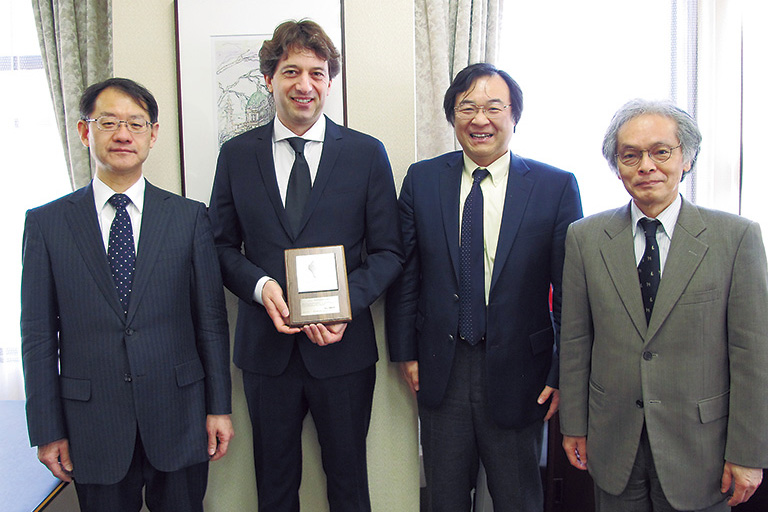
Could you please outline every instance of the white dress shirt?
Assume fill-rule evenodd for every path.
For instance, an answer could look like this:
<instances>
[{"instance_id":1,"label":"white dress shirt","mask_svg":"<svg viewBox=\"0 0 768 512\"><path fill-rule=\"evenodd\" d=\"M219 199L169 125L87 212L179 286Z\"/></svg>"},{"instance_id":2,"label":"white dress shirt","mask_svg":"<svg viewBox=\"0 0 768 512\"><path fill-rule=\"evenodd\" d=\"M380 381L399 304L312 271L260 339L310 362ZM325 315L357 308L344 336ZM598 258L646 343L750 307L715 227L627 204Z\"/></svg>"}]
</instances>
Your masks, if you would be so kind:
<instances>
[{"instance_id":1,"label":"white dress shirt","mask_svg":"<svg viewBox=\"0 0 768 512\"><path fill-rule=\"evenodd\" d=\"M284 205L291 171L295 158L295 153L287 139L298 136L285 126L276 115L274 122L274 126L272 138L272 144L273 158L277 182L281 199ZM300 137L307 140L304 149L304 155L309 167L311 181L313 185L317 173L322 153L326 127L326 118L322 114L315 124ZM263 305L262 298L263 286L272 278L264 275L256 284L253 297L256 302Z\"/></svg>"},{"instance_id":2,"label":"white dress shirt","mask_svg":"<svg viewBox=\"0 0 768 512\"><path fill-rule=\"evenodd\" d=\"M117 193L97 177L94 177L92 183L94 195L95 208L102 235L105 251L108 251L109 238L110 228L115 216L116 210L108 201L113 195ZM131 201L126 208L131 220L135 250L135 254L138 254L138 248L142 216L145 188L146 181L142 175L133 186L124 192Z\"/></svg>"},{"instance_id":3,"label":"white dress shirt","mask_svg":"<svg viewBox=\"0 0 768 512\"><path fill-rule=\"evenodd\" d=\"M656 218L661 224L657 230L656 235L657 243L659 248L660 266L660 276L663 276L663 271L669 251L674 230L680 211L682 203L681 196L678 194L675 200L663 211ZM649 218L637 206L634 201L631 201L631 224L633 233L636 265L639 265L640 261L645 250L645 232L643 228L638 225L638 221L644 218Z\"/></svg>"},{"instance_id":4,"label":"white dress shirt","mask_svg":"<svg viewBox=\"0 0 768 512\"><path fill-rule=\"evenodd\" d=\"M275 117L272 139L272 147L276 176L281 198L284 205L291 170L295 159L295 153L287 139L298 136L280 122L279 118ZM315 124L300 137L307 140L304 149L304 155L309 167L311 183L314 183L322 153L323 143L326 125L325 116L321 116Z\"/></svg>"}]
</instances>

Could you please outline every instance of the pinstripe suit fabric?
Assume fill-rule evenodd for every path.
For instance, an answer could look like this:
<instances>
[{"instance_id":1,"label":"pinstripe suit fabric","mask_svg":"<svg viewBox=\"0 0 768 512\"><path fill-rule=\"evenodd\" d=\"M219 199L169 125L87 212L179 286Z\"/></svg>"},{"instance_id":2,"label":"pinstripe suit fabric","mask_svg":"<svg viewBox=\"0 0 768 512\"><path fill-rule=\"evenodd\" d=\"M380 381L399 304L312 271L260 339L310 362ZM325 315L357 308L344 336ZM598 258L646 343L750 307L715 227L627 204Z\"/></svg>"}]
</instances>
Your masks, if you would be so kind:
<instances>
[{"instance_id":1,"label":"pinstripe suit fabric","mask_svg":"<svg viewBox=\"0 0 768 512\"><path fill-rule=\"evenodd\" d=\"M79 483L112 484L122 479L131 461L138 431L150 463L160 471L172 471L207 460L206 415L230 413L229 341L221 278L205 206L146 184L140 242L129 310L125 316L111 276L97 220L91 185L27 213L24 235L22 287L22 346L27 398L27 415L31 445L41 445L68 437L76 478Z\"/></svg>"}]
</instances>

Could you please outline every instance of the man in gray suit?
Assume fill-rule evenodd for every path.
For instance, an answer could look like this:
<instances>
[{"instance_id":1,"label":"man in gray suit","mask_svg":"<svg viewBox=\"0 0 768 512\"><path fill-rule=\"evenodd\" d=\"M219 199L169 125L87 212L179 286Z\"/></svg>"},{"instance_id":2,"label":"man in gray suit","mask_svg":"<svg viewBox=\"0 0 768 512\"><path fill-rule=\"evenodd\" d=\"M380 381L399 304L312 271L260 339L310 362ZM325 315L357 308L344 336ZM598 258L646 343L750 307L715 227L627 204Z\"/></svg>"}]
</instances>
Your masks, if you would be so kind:
<instances>
[{"instance_id":1,"label":"man in gray suit","mask_svg":"<svg viewBox=\"0 0 768 512\"><path fill-rule=\"evenodd\" d=\"M233 433L230 415L229 339L221 276L205 205L163 191L144 180L142 166L158 136L157 103L148 90L131 80L115 78L88 87L81 100L78 130L83 144L89 148L97 173L90 184L62 198L28 212L24 231L21 323L29 437L41 460L61 481L75 480L81 511L140 511L143 487L150 511L202 511L209 461L224 456Z\"/></svg>"},{"instance_id":2,"label":"man in gray suit","mask_svg":"<svg viewBox=\"0 0 768 512\"><path fill-rule=\"evenodd\" d=\"M679 196L679 183L693 168L702 138L693 118L669 103L634 100L615 114L603 142L603 154L633 199L628 205L574 222L567 235L563 287L560 421L564 448L573 467L589 470L594 480L598 511L723 511L749 499L761 482L762 468L768 465L768 314L768 270L759 225L741 217L696 206Z\"/></svg>"}]
</instances>

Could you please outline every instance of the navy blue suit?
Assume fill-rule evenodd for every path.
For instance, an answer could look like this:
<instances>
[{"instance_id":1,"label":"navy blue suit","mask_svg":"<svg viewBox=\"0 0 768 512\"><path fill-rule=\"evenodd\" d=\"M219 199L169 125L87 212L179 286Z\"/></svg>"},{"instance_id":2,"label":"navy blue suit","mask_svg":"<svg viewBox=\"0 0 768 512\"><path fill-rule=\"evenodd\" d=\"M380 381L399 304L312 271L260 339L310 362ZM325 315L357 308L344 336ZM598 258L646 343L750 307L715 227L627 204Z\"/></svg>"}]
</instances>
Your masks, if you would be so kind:
<instances>
[{"instance_id":1,"label":"navy blue suit","mask_svg":"<svg viewBox=\"0 0 768 512\"><path fill-rule=\"evenodd\" d=\"M207 461L206 414L230 414L229 340L221 279L205 205L185 199L147 183L133 286L128 313L124 314L110 271L95 208L92 184L27 213L24 235L21 326L30 444L42 445L68 437L76 482L84 484L113 484L124 478L133 456L138 434L150 463L160 471L169 472Z\"/></svg>"},{"instance_id":2,"label":"navy blue suit","mask_svg":"<svg viewBox=\"0 0 768 512\"><path fill-rule=\"evenodd\" d=\"M575 176L541 163L511 155L508 176L486 311L486 337L474 346L458 337L460 299L459 260L459 206L464 161L461 150L411 165L402 186L399 204L406 259L403 273L387 294L387 334L391 361L418 361L418 397L428 506L437 510L471 510L470 490L474 487L481 460L488 474L488 485L496 510L535 511L543 507L543 494L538 465L541 445L541 424L550 404L538 405L537 398L546 386L558 387L558 344L564 241L568 225L583 215ZM550 311L550 288L554 315Z\"/></svg>"},{"instance_id":3,"label":"navy blue suit","mask_svg":"<svg viewBox=\"0 0 768 512\"><path fill-rule=\"evenodd\" d=\"M297 235L293 236L278 189L273 159L272 143L273 123L249 131L225 143L220 150L210 209L225 286L240 298L234 352L234 363L255 379L283 376L292 360L325 386L337 378L372 368L378 357L373 323L369 307L386 289L401 271L403 256L398 220L396 195L390 165L383 145L372 137L337 125L326 118L326 132L318 169ZM264 307L252 299L257 280L265 276L273 278L286 291L284 249L343 244L347 266L352 317L340 342L322 347L314 344L302 333L290 336L277 332ZM267 432L273 426L269 419L259 418L265 406L256 407L250 395L249 402L255 437L264 437L263 443L271 448L283 431ZM350 426L344 418L331 418L327 427L319 416L321 410L312 411L323 444L322 431L345 432ZM327 464L350 465L337 459L338 448L323 448L323 460L329 479L329 496L333 511L335 506L331 491L335 477ZM357 456L364 463L354 471L365 473L365 433L370 412L370 398L366 407L352 413L355 421L364 423L362 445ZM260 507L268 507L261 501L264 495L284 483L264 484L276 472L271 469L261 472L257 462ZM299 405L290 420L300 426L307 405ZM285 511L292 508L286 501L295 498L293 490L289 490L290 498L281 498ZM296 442L286 440L284 450L294 450ZM337 487L358 488L342 480ZM287 455L275 454L276 459L286 459ZM269 423L258 430L260 420ZM363 490L367 496L367 482ZM286 401L284 409L291 407Z\"/></svg>"},{"instance_id":4,"label":"navy blue suit","mask_svg":"<svg viewBox=\"0 0 768 512\"><path fill-rule=\"evenodd\" d=\"M536 400L546 384L557 388L558 376L557 342L559 328L562 270L566 230L569 224L582 216L578 187L573 175L541 163L511 155L507 189L487 308L486 357L488 402L495 421L501 427L520 428L544 417L549 404L537 405ZM459 198L463 159L460 151L413 164L404 180L400 197L400 215L407 258L402 275L388 293L387 314L387 333L391 361L419 360L419 399L421 405L434 408L441 403L451 373L457 337L459 306ZM553 288L553 317L549 305L550 284Z\"/></svg>"}]
</instances>

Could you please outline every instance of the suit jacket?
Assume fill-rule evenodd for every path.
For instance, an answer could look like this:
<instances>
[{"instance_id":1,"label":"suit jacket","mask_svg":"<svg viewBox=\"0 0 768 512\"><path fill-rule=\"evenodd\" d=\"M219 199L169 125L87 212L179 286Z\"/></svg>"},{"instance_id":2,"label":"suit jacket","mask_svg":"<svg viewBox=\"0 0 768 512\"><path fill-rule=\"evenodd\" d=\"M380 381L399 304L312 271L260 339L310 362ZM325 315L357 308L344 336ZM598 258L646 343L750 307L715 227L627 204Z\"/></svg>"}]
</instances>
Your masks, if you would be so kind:
<instances>
[{"instance_id":1,"label":"suit jacket","mask_svg":"<svg viewBox=\"0 0 768 512\"><path fill-rule=\"evenodd\" d=\"M92 184L27 213L24 235L21 326L30 444L41 445L68 437L76 480L82 483L111 484L123 479L131 461L138 432L150 463L160 471L171 471L207 460L206 414L229 414L230 406L229 344L222 284L205 205L176 196L147 183L134 279L127 318L121 306L109 267L95 208Z\"/></svg>"},{"instance_id":2,"label":"suit jacket","mask_svg":"<svg viewBox=\"0 0 768 512\"><path fill-rule=\"evenodd\" d=\"M495 420L500 426L520 428L542 418L548 405L538 406L536 399L546 384L557 387L557 345L561 295L560 288L565 236L568 225L582 215L579 191L573 175L544 164L512 155L506 194L487 307L486 353L488 399ZM458 328L459 301L459 198L463 159L460 151L413 164L407 173L400 194L400 214L407 260L402 275L388 293L387 314L387 332L391 360L396 361L418 360L420 389L418 395L419 403L432 408L441 403L452 367ZM550 312L550 285L553 289L554 318Z\"/></svg>"},{"instance_id":3,"label":"suit jacket","mask_svg":"<svg viewBox=\"0 0 768 512\"><path fill-rule=\"evenodd\" d=\"M724 460L750 467L768 466L768 402L764 399L768 383L768 280L765 255L758 225L740 217L695 206L683 199L650 321L646 324L636 267L629 206L590 217L571 226L566 243L562 336L560 421L563 435L587 436L588 467L597 485L610 494L621 494L627 483L645 423L658 476L669 503L681 510L702 509L724 499L719 491Z\"/></svg>"},{"instance_id":4,"label":"suit jacket","mask_svg":"<svg viewBox=\"0 0 768 512\"><path fill-rule=\"evenodd\" d=\"M396 195L390 165L383 145L372 137L337 125L326 118L326 130L321 159L297 237L293 236L278 189L272 153L273 122L235 137L223 145L220 151L213 188L210 211L225 286L240 298L235 339L234 363L246 371L274 376L281 374L286 367L295 342L310 374L319 379L348 374L373 365L378 358L370 307L400 272L403 256L398 223ZM303 333L289 336L277 332L264 307L252 299L257 280L266 275L274 278L286 291L284 249L343 244L347 267L352 318L340 342L322 347L312 344Z\"/></svg>"}]
</instances>

